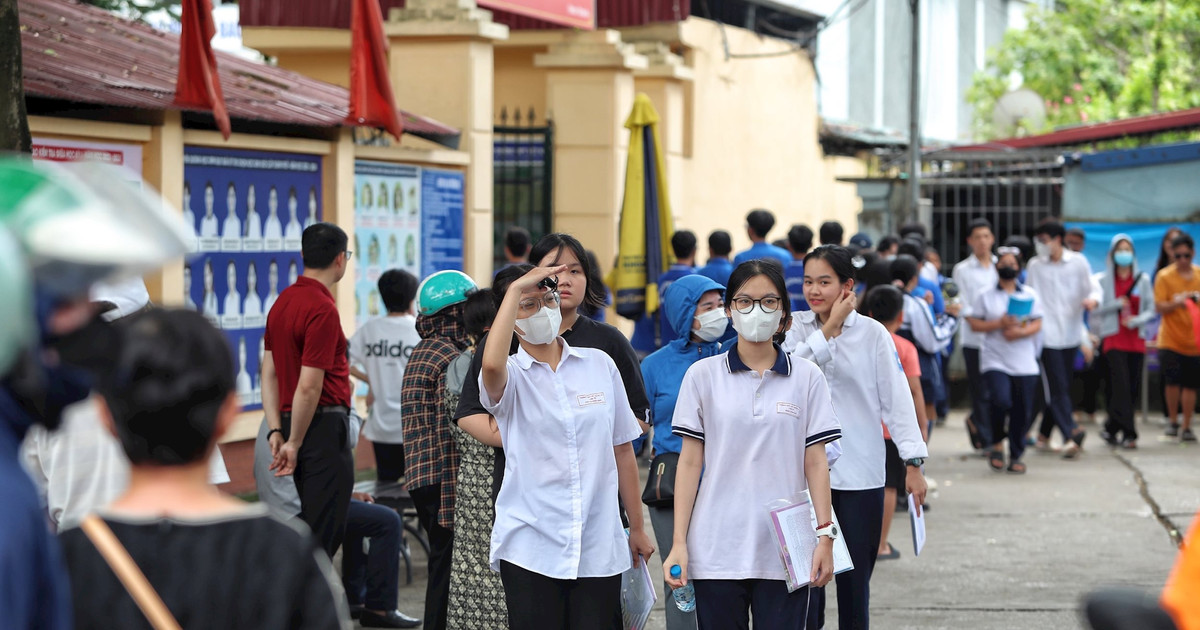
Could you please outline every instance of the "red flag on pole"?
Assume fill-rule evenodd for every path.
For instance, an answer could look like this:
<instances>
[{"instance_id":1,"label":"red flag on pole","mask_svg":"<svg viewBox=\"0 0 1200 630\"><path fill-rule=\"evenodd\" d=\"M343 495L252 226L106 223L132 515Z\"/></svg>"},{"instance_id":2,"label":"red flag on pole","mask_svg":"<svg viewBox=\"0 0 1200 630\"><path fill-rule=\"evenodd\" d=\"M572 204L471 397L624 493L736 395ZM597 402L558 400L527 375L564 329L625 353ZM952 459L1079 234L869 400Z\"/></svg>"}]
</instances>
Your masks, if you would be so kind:
<instances>
[{"instance_id":1,"label":"red flag on pole","mask_svg":"<svg viewBox=\"0 0 1200 630\"><path fill-rule=\"evenodd\" d=\"M231 132L230 120L226 109L219 79L216 61L211 45L211 40L216 32L213 20L210 0L182 0L180 57L174 104L183 107L210 110L220 131L225 139L229 139Z\"/></svg>"},{"instance_id":2,"label":"red flag on pole","mask_svg":"<svg viewBox=\"0 0 1200 630\"><path fill-rule=\"evenodd\" d=\"M351 22L352 38L351 53L350 96L348 122L357 125L365 125L384 128L398 140L404 130L395 103L387 62L388 43L383 30L383 21L379 0L353 0Z\"/></svg>"}]
</instances>

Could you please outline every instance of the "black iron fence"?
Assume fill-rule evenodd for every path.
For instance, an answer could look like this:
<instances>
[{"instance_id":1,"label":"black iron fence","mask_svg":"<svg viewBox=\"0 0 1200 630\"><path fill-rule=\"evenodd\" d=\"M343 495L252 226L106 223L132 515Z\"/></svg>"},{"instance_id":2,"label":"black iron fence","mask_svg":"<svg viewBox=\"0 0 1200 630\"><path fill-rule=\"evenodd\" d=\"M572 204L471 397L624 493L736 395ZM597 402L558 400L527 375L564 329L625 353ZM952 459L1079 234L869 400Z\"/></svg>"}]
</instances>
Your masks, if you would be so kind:
<instances>
[{"instance_id":1,"label":"black iron fence","mask_svg":"<svg viewBox=\"0 0 1200 630\"><path fill-rule=\"evenodd\" d=\"M503 245L505 233L510 226L520 226L529 231L534 241L552 231L553 209L553 158L554 128L551 120L538 121L534 108L530 107L525 113L515 108L510 115L508 108L502 108L499 117L499 124L494 127L494 249L496 267L504 263Z\"/></svg>"}]
</instances>

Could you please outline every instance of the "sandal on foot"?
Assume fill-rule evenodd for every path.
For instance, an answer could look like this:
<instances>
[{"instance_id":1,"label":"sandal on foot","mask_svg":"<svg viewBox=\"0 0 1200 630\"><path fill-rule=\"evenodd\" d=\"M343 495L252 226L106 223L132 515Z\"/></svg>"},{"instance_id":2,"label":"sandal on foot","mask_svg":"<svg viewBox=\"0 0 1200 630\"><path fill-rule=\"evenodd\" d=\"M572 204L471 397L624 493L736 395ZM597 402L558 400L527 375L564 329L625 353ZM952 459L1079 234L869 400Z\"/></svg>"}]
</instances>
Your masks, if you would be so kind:
<instances>
[{"instance_id":1,"label":"sandal on foot","mask_svg":"<svg viewBox=\"0 0 1200 630\"><path fill-rule=\"evenodd\" d=\"M1007 472L1011 474L1026 474L1026 467L1024 463L1018 461L1014 461L1008 465Z\"/></svg>"},{"instance_id":2,"label":"sandal on foot","mask_svg":"<svg viewBox=\"0 0 1200 630\"><path fill-rule=\"evenodd\" d=\"M996 472L1001 472L1004 468L1005 462L1003 453L999 451L991 451L988 456L989 467Z\"/></svg>"},{"instance_id":3,"label":"sandal on foot","mask_svg":"<svg viewBox=\"0 0 1200 630\"><path fill-rule=\"evenodd\" d=\"M896 550L889 542L888 546L889 552L885 553L878 554L876 560L890 560L897 559L901 556L898 550Z\"/></svg>"}]
</instances>

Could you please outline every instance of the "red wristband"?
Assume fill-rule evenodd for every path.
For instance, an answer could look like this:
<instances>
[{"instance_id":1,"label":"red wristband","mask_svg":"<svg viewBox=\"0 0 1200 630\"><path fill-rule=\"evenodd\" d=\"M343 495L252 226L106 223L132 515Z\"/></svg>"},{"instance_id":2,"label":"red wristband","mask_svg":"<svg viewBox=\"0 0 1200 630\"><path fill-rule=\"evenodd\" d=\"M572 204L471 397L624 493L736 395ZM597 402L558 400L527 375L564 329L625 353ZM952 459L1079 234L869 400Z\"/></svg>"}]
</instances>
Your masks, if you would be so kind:
<instances>
[{"instance_id":1,"label":"red wristband","mask_svg":"<svg viewBox=\"0 0 1200 630\"><path fill-rule=\"evenodd\" d=\"M817 526L816 530L820 530L833 525L834 524L833 520L828 522Z\"/></svg>"}]
</instances>

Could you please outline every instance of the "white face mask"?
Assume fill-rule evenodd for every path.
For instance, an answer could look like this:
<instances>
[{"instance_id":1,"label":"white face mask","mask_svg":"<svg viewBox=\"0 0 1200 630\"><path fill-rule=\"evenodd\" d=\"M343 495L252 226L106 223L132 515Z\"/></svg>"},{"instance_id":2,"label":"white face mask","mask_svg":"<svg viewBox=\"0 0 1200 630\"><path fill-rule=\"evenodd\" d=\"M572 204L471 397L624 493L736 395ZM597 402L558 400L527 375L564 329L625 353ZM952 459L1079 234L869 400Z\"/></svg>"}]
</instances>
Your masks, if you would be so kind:
<instances>
[{"instance_id":1,"label":"white face mask","mask_svg":"<svg viewBox=\"0 0 1200 630\"><path fill-rule=\"evenodd\" d=\"M1049 243L1043 243L1038 240L1035 244L1035 251L1037 256L1042 257L1050 257L1051 253L1051 249Z\"/></svg>"},{"instance_id":2,"label":"white face mask","mask_svg":"<svg viewBox=\"0 0 1200 630\"><path fill-rule=\"evenodd\" d=\"M732 310L732 323L736 332L747 341L758 342L770 341L779 328L783 313L782 308L772 313L765 313L756 305L749 314L743 314L736 310Z\"/></svg>"},{"instance_id":3,"label":"white face mask","mask_svg":"<svg viewBox=\"0 0 1200 630\"><path fill-rule=\"evenodd\" d=\"M516 320L516 324L519 328L518 335L527 342L536 345L545 345L551 343L557 338L562 319L559 309L553 309L543 306L539 311L530 317ZM520 331L524 331L523 335Z\"/></svg>"},{"instance_id":4,"label":"white face mask","mask_svg":"<svg viewBox=\"0 0 1200 630\"><path fill-rule=\"evenodd\" d=\"M721 309L716 309L698 315L694 318L700 323L700 328L693 331L696 336L706 342L712 342L717 340L724 334L728 324L728 318Z\"/></svg>"}]
</instances>

